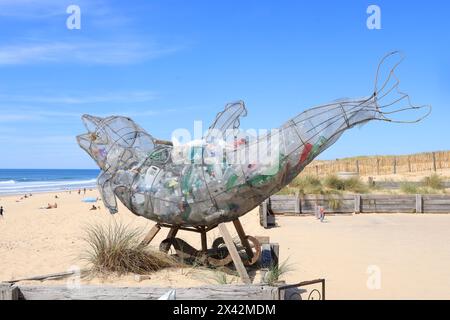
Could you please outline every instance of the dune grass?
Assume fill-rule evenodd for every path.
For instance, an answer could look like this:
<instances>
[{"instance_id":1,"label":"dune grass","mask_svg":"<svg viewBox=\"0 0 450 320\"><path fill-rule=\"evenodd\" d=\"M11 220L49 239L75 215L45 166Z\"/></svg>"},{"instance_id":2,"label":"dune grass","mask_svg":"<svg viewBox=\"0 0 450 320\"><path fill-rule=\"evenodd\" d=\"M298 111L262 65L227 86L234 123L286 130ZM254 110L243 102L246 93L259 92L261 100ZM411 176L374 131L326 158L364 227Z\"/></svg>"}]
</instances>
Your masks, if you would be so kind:
<instances>
[{"instance_id":1,"label":"dune grass","mask_svg":"<svg viewBox=\"0 0 450 320\"><path fill-rule=\"evenodd\" d=\"M364 193L368 193L371 188L357 177L346 179L340 178L333 174L321 179L317 177L306 175L307 176L299 175L287 186L277 194L290 195L297 193L303 194L339 195L343 192Z\"/></svg>"},{"instance_id":2,"label":"dune grass","mask_svg":"<svg viewBox=\"0 0 450 320\"><path fill-rule=\"evenodd\" d=\"M291 188L297 190L302 194L320 194L323 192L324 188L322 184L321 180L313 176L306 175L306 176L299 175L289 184L289 188Z\"/></svg>"},{"instance_id":3,"label":"dune grass","mask_svg":"<svg viewBox=\"0 0 450 320\"><path fill-rule=\"evenodd\" d=\"M423 191L421 187L416 184L409 182L405 181L400 183L400 190L402 193L409 194L418 194L422 192L420 191Z\"/></svg>"},{"instance_id":4,"label":"dune grass","mask_svg":"<svg viewBox=\"0 0 450 320\"><path fill-rule=\"evenodd\" d=\"M424 186L422 184L412 183L414 182L402 181L400 185L400 192L404 194L434 194L440 191L437 190L426 186Z\"/></svg>"},{"instance_id":5,"label":"dune grass","mask_svg":"<svg viewBox=\"0 0 450 320\"><path fill-rule=\"evenodd\" d=\"M89 273L92 275L100 275L105 276L111 274L116 274L121 275L129 273L140 274L146 274L170 267L180 266L180 263L168 255L141 245L142 233L139 229L130 227L119 222L115 222L107 225L95 224L86 227L84 240L88 247L81 258L89 264Z\"/></svg>"},{"instance_id":6,"label":"dune grass","mask_svg":"<svg viewBox=\"0 0 450 320\"><path fill-rule=\"evenodd\" d=\"M230 275L222 271L218 270L213 274L212 279L216 284L223 285L231 284L236 281L236 277L232 275Z\"/></svg>"},{"instance_id":7,"label":"dune grass","mask_svg":"<svg viewBox=\"0 0 450 320\"><path fill-rule=\"evenodd\" d=\"M352 193L361 194L372 193L376 191L380 191L388 193L392 193L392 190L382 189L375 184L371 185L362 181L359 177L352 177L347 179L341 178L333 174L323 178L307 175L299 175L287 186L281 190L278 194L283 195L293 195L298 192L303 195L309 194L334 195L339 195L343 193ZM399 192L402 194L426 194L445 193L444 179L437 174L433 174L424 178L418 183L407 181L400 182L400 188ZM337 206L338 204L338 200L336 203L330 205Z\"/></svg>"},{"instance_id":8,"label":"dune grass","mask_svg":"<svg viewBox=\"0 0 450 320\"><path fill-rule=\"evenodd\" d=\"M335 190L351 192L356 193L367 193L369 190L369 186L365 183L361 181L358 177L353 177L346 179L342 179L335 175L330 175L325 178L324 182L325 186L331 189Z\"/></svg>"},{"instance_id":9,"label":"dune grass","mask_svg":"<svg viewBox=\"0 0 450 320\"><path fill-rule=\"evenodd\" d=\"M431 175L424 178L418 183L414 183L405 181L400 184L400 192L407 194L432 194L445 192L444 181L440 176L436 174Z\"/></svg>"},{"instance_id":10,"label":"dune grass","mask_svg":"<svg viewBox=\"0 0 450 320\"><path fill-rule=\"evenodd\" d=\"M421 184L425 187L426 187L437 190L443 190L444 188L444 182L442 178L438 175L437 174L433 174L431 175L426 177L422 179Z\"/></svg>"},{"instance_id":11,"label":"dune grass","mask_svg":"<svg viewBox=\"0 0 450 320\"><path fill-rule=\"evenodd\" d=\"M342 191L346 190L345 189L345 182L342 178L341 180L337 175L329 175L325 177L324 182L325 186L331 189Z\"/></svg>"},{"instance_id":12,"label":"dune grass","mask_svg":"<svg viewBox=\"0 0 450 320\"><path fill-rule=\"evenodd\" d=\"M279 264L277 265L273 264L270 266L268 271L265 275L264 280L268 285L273 286L279 279L282 275L292 271L292 269L287 260L286 260Z\"/></svg>"}]
</instances>

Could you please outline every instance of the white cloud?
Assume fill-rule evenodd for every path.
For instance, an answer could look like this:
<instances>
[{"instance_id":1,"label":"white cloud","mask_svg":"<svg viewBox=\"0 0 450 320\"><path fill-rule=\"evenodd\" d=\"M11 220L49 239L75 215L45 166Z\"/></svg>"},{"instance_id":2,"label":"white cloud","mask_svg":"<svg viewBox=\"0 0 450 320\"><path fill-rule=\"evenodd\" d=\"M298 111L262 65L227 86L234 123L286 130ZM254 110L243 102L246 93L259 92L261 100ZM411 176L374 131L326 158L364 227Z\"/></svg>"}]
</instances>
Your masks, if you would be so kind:
<instances>
[{"instance_id":1,"label":"white cloud","mask_svg":"<svg viewBox=\"0 0 450 320\"><path fill-rule=\"evenodd\" d=\"M54 121L56 117L60 121L65 118L71 121L78 121L84 113L91 113L94 115L101 117L106 117L116 115L126 116L134 118L150 117L157 116L169 113L174 113L181 110L176 108L152 109L146 109L142 108L138 109L111 110L107 112L102 111L100 112L94 112L86 110L70 111L72 110L59 110L55 108L51 109L39 107L10 107L0 106L1 113L0 114L0 123L21 123ZM185 110L192 109L190 108L186 108ZM76 120L72 120L73 117Z\"/></svg>"},{"instance_id":2,"label":"white cloud","mask_svg":"<svg viewBox=\"0 0 450 320\"><path fill-rule=\"evenodd\" d=\"M11 142L19 144L23 143L26 144L58 144L75 143L76 139L75 136L56 135L46 136L20 136L14 135L16 136L0 136L0 142L7 143L11 143Z\"/></svg>"},{"instance_id":3,"label":"white cloud","mask_svg":"<svg viewBox=\"0 0 450 320\"><path fill-rule=\"evenodd\" d=\"M0 0L0 16L13 18L26 19L47 19L50 17L61 15L67 15L66 10L67 7L72 4L76 4L83 8L87 13L98 16L109 14L110 10L107 6L107 2L100 0L24 0Z\"/></svg>"},{"instance_id":4,"label":"white cloud","mask_svg":"<svg viewBox=\"0 0 450 320\"><path fill-rule=\"evenodd\" d=\"M115 41L103 42L94 40L74 41L70 42L34 42L30 43L0 46L0 65L12 65L38 63L74 63L107 65L136 63L155 58L178 51L178 48L163 48L153 44L129 41Z\"/></svg>"},{"instance_id":5,"label":"white cloud","mask_svg":"<svg viewBox=\"0 0 450 320\"><path fill-rule=\"evenodd\" d=\"M14 114L9 113L7 114L0 114L0 123L9 122L16 122L25 121L36 120L36 117L33 115L20 113Z\"/></svg>"},{"instance_id":6,"label":"white cloud","mask_svg":"<svg viewBox=\"0 0 450 320\"><path fill-rule=\"evenodd\" d=\"M68 95L20 95L0 94L0 100L3 101L19 102L24 103L35 103L58 104L83 104L106 103L133 103L146 102L154 100L157 98L157 94L152 91L140 90L142 91L117 92L105 93L92 95L88 94Z\"/></svg>"},{"instance_id":7,"label":"white cloud","mask_svg":"<svg viewBox=\"0 0 450 320\"><path fill-rule=\"evenodd\" d=\"M129 64L137 63L156 58L179 51L182 47L170 45L162 45L155 39L139 33L133 24L134 18L132 14L123 13L123 7L111 4L111 2L100 0L0 0L0 17L11 19L10 24L14 23L12 28L13 34L10 41L3 40L0 49L0 65L10 65L56 63L68 63L106 65ZM64 16L68 16L66 9L71 4L79 5L81 9L81 31L71 31L68 36Z\"/></svg>"}]
</instances>

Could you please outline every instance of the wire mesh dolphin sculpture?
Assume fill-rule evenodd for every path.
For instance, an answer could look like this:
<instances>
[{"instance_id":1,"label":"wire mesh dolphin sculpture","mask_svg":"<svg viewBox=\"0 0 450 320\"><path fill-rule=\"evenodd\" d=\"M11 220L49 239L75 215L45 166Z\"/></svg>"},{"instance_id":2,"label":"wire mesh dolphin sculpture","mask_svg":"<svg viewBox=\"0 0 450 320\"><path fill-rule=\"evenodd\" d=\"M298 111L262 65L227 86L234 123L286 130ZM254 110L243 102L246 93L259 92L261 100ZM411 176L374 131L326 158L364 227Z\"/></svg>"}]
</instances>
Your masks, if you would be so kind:
<instances>
[{"instance_id":1,"label":"wire mesh dolphin sculpture","mask_svg":"<svg viewBox=\"0 0 450 320\"><path fill-rule=\"evenodd\" d=\"M182 145L163 143L153 137L128 117L114 116L103 118L86 115L81 117L89 133L77 136L78 143L96 162L101 169L98 185L104 203L111 213L117 213L117 197L132 213L158 222L179 226L210 226L236 219L245 214L288 184L318 155L337 141L346 130L372 120L409 123L421 121L431 112L431 106L413 106L408 95L399 91L399 81L394 72L403 59L399 52L391 52L383 58L377 69L374 92L369 96L359 99L343 99L308 109L286 122L278 129L258 137L248 137L239 129L240 118L246 116L247 112L243 101L228 104L218 115L205 136L199 141ZM423 109L427 109L424 115L411 121L389 119L388 116L411 110ZM385 78L381 78L386 67Z\"/></svg>"}]
</instances>

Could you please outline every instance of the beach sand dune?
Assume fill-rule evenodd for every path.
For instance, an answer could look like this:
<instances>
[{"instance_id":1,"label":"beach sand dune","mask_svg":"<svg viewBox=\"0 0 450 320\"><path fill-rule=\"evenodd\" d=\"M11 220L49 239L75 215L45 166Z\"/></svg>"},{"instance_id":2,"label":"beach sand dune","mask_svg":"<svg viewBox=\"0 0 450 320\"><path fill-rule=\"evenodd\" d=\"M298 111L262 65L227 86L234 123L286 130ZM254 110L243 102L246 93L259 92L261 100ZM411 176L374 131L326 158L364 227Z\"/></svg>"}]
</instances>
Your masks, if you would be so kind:
<instances>
[{"instance_id":1,"label":"beach sand dune","mask_svg":"<svg viewBox=\"0 0 450 320\"><path fill-rule=\"evenodd\" d=\"M280 243L281 260L286 261L292 271L284 275L283 279L290 283L324 277L327 282L327 299L450 299L450 215L421 215L405 214L385 215L381 214L365 215L327 216L323 224L312 217L295 217L291 216L277 217L278 227L267 230L260 227L257 209L242 218L246 232L251 235L270 236L271 241ZM84 266L80 256L86 248L82 239L86 225L94 223L107 223L118 220L127 224L149 230L154 223L141 217L137 217L121 206L118 214L111 216L99 201L100 210L90 211L92 204L80 202L85 197L98 197L96 190L80 195L76 192L63 192L34 195L18 202L19 196L0 197L0 203L5 209L4 218L0 220L0 281L36 275L65 271L72 266ZM193 286L218 283L213 279L216 271L186 268L161 271L151 275L151 279L137 283L132 275L102 279L96 278L82 282L121 285ZM198 235L180 231L179 236L195 246L200 247ZM156 246L168 234L165 228L152 243ZM47 210L38 208L54 202L58 202L58 208ZM61 284L67 280L45 281L46 284ZM210 243L218 234L218 230L209 234ZM260 280L257 274L255 282ZM235 229L230 225L229 230Z\"/></svg>"}]
</instances>

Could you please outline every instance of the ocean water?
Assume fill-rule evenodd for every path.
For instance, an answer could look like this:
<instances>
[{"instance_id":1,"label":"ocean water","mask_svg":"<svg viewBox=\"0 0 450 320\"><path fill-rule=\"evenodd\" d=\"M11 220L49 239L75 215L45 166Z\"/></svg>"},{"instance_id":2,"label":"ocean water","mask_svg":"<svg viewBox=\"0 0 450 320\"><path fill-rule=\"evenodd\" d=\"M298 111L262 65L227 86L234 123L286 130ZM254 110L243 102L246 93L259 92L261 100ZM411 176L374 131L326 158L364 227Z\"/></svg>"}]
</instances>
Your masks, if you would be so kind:
<instances>
[{"instance_id":1,"label":"ocean water","mask_svg":"<svg viewBox=\"0 0 450 320\"><path fill-rule=\"evenodd\" d=\"M96 185L96 179L100 172L99 170L95 169L0 169L0 194L22 194L44 192L66 190L70 190L82 188L94 188Z\"/></svg>"}]
</instances>

